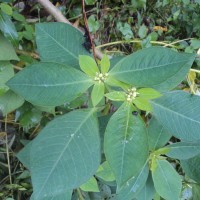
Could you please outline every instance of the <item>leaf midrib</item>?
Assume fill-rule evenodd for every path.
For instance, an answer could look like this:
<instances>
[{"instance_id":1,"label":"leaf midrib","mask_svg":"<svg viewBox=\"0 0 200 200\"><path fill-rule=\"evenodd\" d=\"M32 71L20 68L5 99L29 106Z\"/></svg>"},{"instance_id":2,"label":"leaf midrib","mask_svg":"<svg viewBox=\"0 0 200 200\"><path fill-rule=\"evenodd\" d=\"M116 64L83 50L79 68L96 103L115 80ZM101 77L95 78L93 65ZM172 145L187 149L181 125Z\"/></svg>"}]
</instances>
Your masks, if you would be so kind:
<instances>
[{"instance_id":1,"label":"leaf midrib","mask_svg":"<svg viewBox=\"0 0 200 200\"><path fill-rule=\"evenodd\" d=\"M53 37L46 31L39 26L38 25L38 29L39 29L49 36L53 41L65 51L73 57L78 60L78 57L76 56L67 49L66 47L62 46L62 44L60 44L57 40L53 39L55 38Z\"/></svg>"},{"instance_id":2,"label":"leaf midrib","mask_svg":"<svg viewBox=\"0 0 200 200\"><path fill-rule=\"evenodd\" d=\"M114 75L118 74L122 74L126 73L135 72L147 70L149 70L162 67L169 65L175 64L188 62L188 59L184 60L183 60L176 62L172 62L167 64L163 64L155 66L148 67L136 69L132 70L134 69L131 70L131 69L125 71L121 71L112 73L112 71L111 69L110 74ZM114 71L114 68L113 69Z\"/></svg>"},{"instance_id":3,"label":"leaf midrib","mask_svg":"<svg viewBox=\"0 0 200 200\"><path fill-rule=\"evenodd\" d=\"M49 173L49 174L43 183L43 185L38 193L37 197L38 196L39 197L43 190L49 178L56 167L58 163L62 157L64 153L73 139L75 138L73 137L71 137L66 145L61 152L60 156L58 158L52 168L50 172ZM85 118L76 129L74 132L74 137L83 125L89 118L94 111L94 109L91 109L91 110Z\"/></svg>"}]
</instances>

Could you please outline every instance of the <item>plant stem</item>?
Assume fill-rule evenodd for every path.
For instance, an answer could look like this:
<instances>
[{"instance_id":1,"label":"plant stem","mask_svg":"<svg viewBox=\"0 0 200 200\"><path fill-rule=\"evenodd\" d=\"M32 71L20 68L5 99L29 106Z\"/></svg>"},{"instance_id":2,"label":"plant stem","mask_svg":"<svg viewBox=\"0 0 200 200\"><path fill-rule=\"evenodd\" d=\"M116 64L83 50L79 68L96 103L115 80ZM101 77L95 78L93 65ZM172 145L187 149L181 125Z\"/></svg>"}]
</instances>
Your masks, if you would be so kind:
<instances>
[{"instance_id":1,"label":"plant stem","mask_svg":"<svg viewBox=\"0 0 200 200\"><path fill-rule=\"evenodd\" d=\"M179 40L165 45L165 47L175 44L180 43L180 42L193 39L194 38L187 38L185 39Z\"/></svg>"},{"instance_id":2,"label":"plant stem","mask_svg":"<svg viewBox=\"0 0 200 200\"><path fill-rule=\"evenodd\" d=\"M189 70L195 72L197 73L200 73L200 70L192 69Z\"/></svg>"},{"instance_id":3,"label":"plant stem","mask_svg":"<svg viewBox=\"0 0 200 200\"><path fill-rule=\"evenodd\" d=\"M78 188L77 190L79 198L79 200L84 200L83 196L82 195L81 190Z\"/></svg>"}]
</instances>

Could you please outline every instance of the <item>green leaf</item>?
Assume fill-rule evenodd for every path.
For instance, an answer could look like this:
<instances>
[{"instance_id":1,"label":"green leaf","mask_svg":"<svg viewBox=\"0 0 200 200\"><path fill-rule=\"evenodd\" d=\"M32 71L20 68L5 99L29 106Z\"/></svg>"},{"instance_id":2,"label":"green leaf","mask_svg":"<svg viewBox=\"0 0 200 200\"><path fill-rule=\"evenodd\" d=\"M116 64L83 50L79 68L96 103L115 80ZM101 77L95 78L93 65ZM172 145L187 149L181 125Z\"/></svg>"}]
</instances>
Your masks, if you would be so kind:
<instances>
[{"instance_id":1,"label":"green leaf","mask_svg":"<svg viewBox=\"0 0 200 200\"><path fill-rule=\"evenodd\" d=\"M108 162L115 176L119 187L121 186L132 177L137 175L142 167L146 161L148 154L148 147L147 140L146 129L145 125L140 116L136 116L132 115L132 108L130 104L124 103L113 115L109 121L105 132L104 147L105 154ZM137 158L137 161L134 159Z\"/></svg>"},{"instance_id":2,"label":"green leaf","mask_svg":"<svg viewBox=\"0 0 200 200\"><path fill-rule=\"evenodd\" d=\"M143 89L138 89L137 92L138 92L140 97L148 99L154 99L160 97L161 95L159 92L151 88L141 88Z\"/></svg>"},{"instance_id":3,"label":"green leaf","mask_svg":"<svg viewBox=\"0 0 200 200\"><path fill-rule=\"evenodd\" d=\"M139 37L143 39L144 38L147 36L148 29L145 25L141 25L143 26L140 26L138 33Z\"/></svg>"},{"instance_id":4,"label":"green leaf","mask_svg":"<svg viewBox=\"0 0 200 200\"><path fill-rule=\"evenodd\" d=\"M95 178L94 177L93 175L87 182L80 186L81 190L88 192L99 192L99 190L97 182Z\"/></svg>"},{"instance_id":5,"label":"green leaf","mask_svg":"<svg viewBox=\"0 0 200 200\"><path fill-rule=\"evenodd\" d=\"M191 158L200 154L200 141L196 142L180 142L165 146L169 149L169 151L166 155L172 158L179 159L179 160L183 160Z\"/></svg>"},{"instance_id":6,"label":"green leaf","mask_svg":"<svg viewBox=\"0 0 200 200\"><path fill-rule=\"evenodd\" d=\"M165 160L160 160L156 159L155 162L156 162L156 166L155 170L152 171L152 175L155 188L158 194L163 198L167 200L175 200L179 199L182 187L181 179L179 175L169 162Z\"/></svg>"},{"instance_id":7,"label":"green leaf","mask_svg":"<svg viewBox=\"0 0 200 200\"><path fill-rule=\"evenodd\" d=\"M119 87L125 90L128 90L130 87L131 86L127 84L117 80L112 77L108 76L108 77L105 81L106 84L110 86L117 87Z\"/></svg>"},{"instance_id":8,"label":"green leaf","mask_svg":"<svg viewBox=\"0 0 200 200\"><path fill-rule=\"evenodd\" d=\"M110 182L115 180L115 178L113 172L112 172L110 167L107 161L106 161L100 165L95 175L96 176L104 180L105 181Z\"/></svg>"},{"instance_id":9,"label":"green leaf","mask_svg":"<svg viewBox=\"0 0 200 200\"><path fill-rule=\"evenodd\" d=\"M194 39L192 39L191 42L191 46L195 49L199 49L200 47L200 40Z\"/></svg>"},{"instance_id":10,"label":"green leaf","mask_svg":"<svg viewBox=\"0 0 200 200\"><path fill-rule=\"evenodd\" d=\"M96 2L96 0L85 0L86 4L89 5L94 5Z\"/></svg>"},{"instance_id":11,"label":"green leaf","mask_svg":"<svg viewBox=\"0 0 200 200\"><path fill-rule=\"evenodd\" d=\"M88 21L89 31L93 33L94 33L100 28L100 24L98 20L97 22L95 15L90 15L89 19L88 17Z\"/></svg>"},{"instance_id":12,"label":"green leaf","mask_svg":"<svg viewBox=\"0 0 200 200\"><path fill-rule=\"evenodd\" d=\"M107 55L104 54L100 62L101 70L102 73L107 73L109 71L110 65L110 61Z\"/></svg>"},{"instance_id":13,"label":"green leaf","mask_svg":"<svg viewBox=\"0 0 200 200\"><path fill-rule=\"evenodd\" d=\"M19 59L16 54L13 47L9 41L4 37L0 34L0 61L6 61L15 60L19 60ZM1 23L0 25L0 30L1 28Z\"/></svg>"},{"instance_id":14,"label":"green leaf","mask_svg":"<svg viewBox=\"0 0 200 200\"><path fill-rule=\"evenodd\" d=\"M17 46L18 42L18 34L16 30L15 26L11 20L9 16L4 13L0 11L0 29L5 37L12 41L13 44ZM17 59L15 58L15 60L19 60ZM12 50L13 51L9 53L11 53L14 51ZM7 51L9 52L8 49ZM5 51L4 53L6 54ZM1 41L0 43L1 45Z\"/></svg>"},{"instance_id":15,"label":"green leaf","mask_svg":"<svg viewBox=\"0 0 200 200\"><path fill-rule=\"evenodd\" d=\"M136 87L148 87L160 90L160 91L164 91L172 89L178 85L185 77L195 58L195 54L178 53L170 49L165 48L161 47L149 47L151 48L144 49L130 55L119 61L111 70L109 74L118 80L132 85Z\"/></svg>"},{"instance_id":16,"label":"green leaf","mask_svg":"<svg viewBox=\"0 0 200 200\"><path fill-rule=\"evenodd\" d=\"M84 42L84 38L82 33L78 30L69 24L56 22L51 22L53 23L44 23L36 24L36 41L39 53L42 61L50 61L54 62L68 64L66 65L72 66L79 67L79 55L87 55L89 54L87 50L83 47L82 43Z\"/></svg>"},{"instance_id":17,"label":"green leaf","mask_svg":"<svg viewBox=\"0 0 200 200\"><path fill-rule=\"evenodd\" d=\"M91 97L93 106L95 106L101 101L104 96L104 92L105 86L104 88L104 83L100 82L102 83L95 83L92 90Z\"/></svg>"},{"instance_id":18,"label":"green leaf","mask_svg":"<svg viewBox=\"0 0 200 200\"><path fill-rule=\"evenodd\" d=\"M149 174L147 181L145 185L139 193L136 198L138 200L152 200L155 193L155 190L151 174Z\"/></svg>"},{"instance_id":19,"label":"green leaf","mask_svg":"<svg viewBox=\"0 0 200 200\"><path fill-rule=\"evenodd\" d=\"M53 195L53 194L48 197L46 197L38 199L34 198L35 194L34 196L34 193L32 194L30 200L71 200L72 196L72 192L74 191L70 190L68 191L66 191L57 195Z\"/></svg>"},{"instance_id":20,"label":"green leaf","mask_svg":"<svg viewBox=\"0 0 200 200\"><path fill-rule=\"evenodd\" d=\"M200 155L199 155L197 156L196 156L187 160L181 160L181 166L183 169L183 170L186 174L186 175L198 183L200 183L200 175L199 171L200 161Z\"/></svg>"},{"instance_id":21,"label":"green leaf","mask_svg":"<svg viewBox=\"0 0 200 200\"><path fill-rule=\"evenodd\" d=\"M12 9L12 7L5 3L1 3L0 6L1 10L6 14L11 16L13 12Z\"/></svg>"},{"instance_id":22,"label":"green leaf","mask_svg":"<svg viewBox=\"0 0 200 200\"><path fill-rule=\"evenodd\" d=\"M19 107L24 103L24 99L13 92L9 90L6 93L1 96L0 97L0 109L2 112L4 116L9 113L13 111Z\"/></svg>"},{"instance_id":23,"label":"green leaf","mask_svg":"<svg viewBox=\"0 0 200 200\"><path fill-rule=\"evenodd\" d=\"M200 198L200 185L194 184L192 187L193 200L199 200Z\"/></svg>"},{"instance_id":24,"label":"green leaf","mask_svg":"<svg viewBox=\"0 0 200 200\"><path fill-rule=\"evenodd\" d=\"M25 17L16 11L14 11L12 16L13 16L14 19L21 22L25 22L26 21Z\"/></svg>"},{"instance_id":25,"label":"green leaf","mask_svg":"<svg viewBox=\"0 0 200 200\"><path fill-rule=\"evenodd\" d=\"M127 200L131 200L135 197L137 196L144 186L147 180L149 172L148 163L146 162L141 168L139 172L136 176L134 176L127 181L117 192L117 200L122 200L126 199Z\"/></svg>"},{"instance_id":26,"label":"green leaf","mask_svg":"<svg viewBox=\"0 0 200 200\"><path fill-rule=\"evenodd\" d=\"M55 119L48 124L32 142L30 157L31 173L35 199L39 199L44 197L48 197L53 194L55 196L68 190L79 187L81 185L91 177L96 171L100 163L100 143L98 125L96 117L94 115L94 109L87 109L85 110L79 110L73 111Z\"/></svg>"},{"instance_id":27,"label":"green leaf","mask_svg":"<svg viewBox=\"0 0 200 200\"><path fill-rule=\"evenodd\" d=\"M79 58L79 64L82 71L86 73L86 74L90 76L95 77L96 73L99 72L98 66L97 65L94 59L89 56L84 55L80 55Z\"/></svg>"},{"instance_id":28,"label":"green leaf","mask_svg":"<svg viewBox=\"0 0 200 200\"><path fill-rule=\"evenodd\" d=\"M152 151L156 150L162 147L168 142L172 135L161 125L157 119L153 117L150 121L150 122L147 129L148 133L148 136L149 150Z\"/></svg>"},{"instance_id":29,"label":"green leaf","mask_svg":"<svg viewBox=\"0 0 200 200\"><path fill-rule=\"evenodd\" d=\"M133 102L137 107L138 108L141 110L147 111L151 111L152 109L152 107L148 100L144 98L140 97L136 97L133 101Z\"/></svg>"},{"instance_id":30,"label":"green leaf","mask_svg":"<svg viewBox=\"0 0 200 200\"><path fill-rule=\"evenodd\" d=\"M167 93L162 97L153 101L151 101L151 103L153 107L153 114L166 129L176 137L187 141L195 141L200 139L200 133L199 135L200 125L200 97L195 95L192 95L183 91L172 91L174 92L169 92Z\"/></svg>"},{"instance_id":31,"label":"green leaf","mask_svg":"<svg viewBox=\"0 0 200 200\"><path fill-rule=\"evenodd\" d=\"M113 101L125 101L126 99L126 97L125 92L119 91L115 91L111 92L104 95L109 99Z\"/></svg>"},{"instance_id":32,"label":"green leaf","mask_svg":"<svg viewBox=\"0 0 200 200\"><path fill-rule=\"evenodd\" d=\"M9 89L5 84L10 78L14 76L14 72L13 67L9 62L0 62L0 95L1 95Z\"/></svg>"},{"instance_id":33,"label":"green leaf","mask_svg":"<svg viewBox=\"0 0 200 200\"><path fill-rule=\"evenodd\" d=\"M45 62L47 63L37 63L30 66L18 73L10 80L7 83L8 86L17 93L25 98L25 99L33 104L40 106L57 106L65 103L77 98L80 94L84 92L93 84L91 79L87 76L81 72L75 69L59 64L55 63L51 63Z\"/></svg>"}]
</instances>

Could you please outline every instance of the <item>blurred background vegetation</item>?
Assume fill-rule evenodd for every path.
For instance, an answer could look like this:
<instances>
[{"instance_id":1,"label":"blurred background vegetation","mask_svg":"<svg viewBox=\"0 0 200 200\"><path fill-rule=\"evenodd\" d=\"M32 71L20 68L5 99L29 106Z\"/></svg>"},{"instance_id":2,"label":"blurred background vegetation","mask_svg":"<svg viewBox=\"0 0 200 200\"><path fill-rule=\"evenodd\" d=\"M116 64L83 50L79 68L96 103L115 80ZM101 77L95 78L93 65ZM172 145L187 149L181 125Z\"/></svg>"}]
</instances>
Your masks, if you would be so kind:
<instances>
[{"instance_id":1,"label":"blurred background vegetation","mask_svg":"<svg viewBox=\"0 0 200 200\"><path fill-rule=\"evenodd\" d=\"M148 47L154 45L168 46L178 51L188 52L192 52L196 53L200 47L200 0L117 0L86 0L86 10L90 32L94 40L96 47L100 49L107 54L113 56L121 56L129 54L139 49ZM13 199L18 200L25 200L30 198L32 190L29 172L20 163L16 158L15 155L23 145L36 136L39 130L43 128L47 122L53 119L55 113L59 115L78 107L83 106L86 97L82 96L69 104L58 107L56 110L46 112L44 109L36 107L26 102L23 106L5 117L0 113L0 199L4 199L9 200ZM19 71L31 63L38 62L39 58L35 41L35 33L34 29L35 23L44 22L50 22L55 21L36 0L0 0L0 53L2 51L1 42L4 40L9 41L13 46L20 59L19 61L12 61L15 71ZM52 2L63 14L72 23L79 27L84 31L84 22L82 14L82 4L80 0L53 0ZM199 80L200 59L196 59L194 66L194 70L190 72L186 80L179 88L192 91L195 90L198 94ZM108 185L99 182L100 193L90 198L85 193L87 199L112 199L112 184ZM189 188L185 187L182 199L194 199ZM6 88L3 88L0 79L0 96ZM12 76L12 72L4 72L8 76ZM200 197L200 190L198 190L196 200ZM0 109L2 102L1 97L0 100ZM78 198L75 193L74 199Z\"/></svg>"}]
</instances>

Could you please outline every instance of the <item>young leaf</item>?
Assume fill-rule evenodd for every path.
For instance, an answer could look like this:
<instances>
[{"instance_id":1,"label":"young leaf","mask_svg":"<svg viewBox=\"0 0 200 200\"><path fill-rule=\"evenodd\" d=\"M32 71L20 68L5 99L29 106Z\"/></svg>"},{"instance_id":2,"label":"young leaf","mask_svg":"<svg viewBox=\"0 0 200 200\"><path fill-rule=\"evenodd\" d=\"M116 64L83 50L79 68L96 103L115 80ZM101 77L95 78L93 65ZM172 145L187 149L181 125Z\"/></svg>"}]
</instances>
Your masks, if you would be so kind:
<instances>
[{"instance_id":1,"label":"young leaf","mask_svg":"<svg viewBox=\"0 0 200 200\"><path fill-rule=\"evenodd\" d=\"M118 200L122 200L126 199L127 200L131 200L137 196L144 186L147 180L149 172L148 163L146 162L141 168L139 172L136 176L131 177L121 188L118 188L117 193L117 198Z\"/></svg>"},{"instance_id":2,"label":"young leaf","mask_svg":"<svg viewBox=\"0 0 200 200\"><path fill-rule=\"evenodd\" d=\"M57 106L73 100L78 97L82 93L86 91L93 83L89 77L83 73L73 68L65 66L60 64L51 63L45 62L47 63L39 63L31 65L15 75L12 79L7 82L7 85L18 94L24 97L25 99L33 104L40 106Z\"/></svg>"},{"instance_id":3,"label":"young leaf","mask_svg":"<svg viewBox=\"0 0 200 200\"><path fill-rule=\"evenodd\" d=\"M150 88L141 88L143 89L138 89L137 92L138 92L140 97L142 98L149 99L154 99L160 97L161 95L159 92L154 89Z\"/></svg>"},{"instance_id":4,"label":"young leaf","mask_svg":"<svg viewBox=\"0 0 200 200\"><path fill-rule=\"evenodd\" d=\"M105 90L104 85L104 83L97 83L95 84L94 84L91 95L91 99L92 99L93 106L95 106L101 101L104 96L104 88Z\"/></svg>"},{"instance_id":5,"label":"young leaf","mask_svg":"<svg viewBox=\"0 0 200 200\"><path fill-rule=\"evenodd\" d=\"M95 175L96 176L104 180L105 181L110 182L115 180L115 178L113 172L112 172L110 167L107 161L106 161L100 165Z\"/></svg>"},{"instance_id":6,"label":"young leaf","mask_svg":"<svg viewBox=\"0 0 200 200\"><path fill-rule=\"evenodd\" d=\"M165 93L165 95L158 99L151 101L151 103L153 107L153 114L162 125L171 133L176 137L186 141L193 141L200 140L200 136L199 132L200 128L200 97L198 96L192 95L183 91L173 91L171 92Z\"/></svg>"},{"instance_id":7,"label":"young leaf","mask_svg":"<svg viewBox=\"0 0 200 200\"><path fill-rule=\"evenodd\" d=\"M141 97L136 97L133 101L134 104L141 110L147 111L151 111L152 109L152 107L148 100Z\"/></svg>"},{"instance_id":8,"label":"young leaf","mask_svg":"<svg viewBox=\"0 0 200 200\"><path fill-rule=\"evenodd\" d=\"M169 149L169 151L166 155L172 158L179 159L179 160L183 160L191 158L197 156L199 153L200 155L200 143L199 141L197 142L180 142L165 146Z\"/></svg>"},{"instance_id":9,"label":"young leaf","mask_svg":"<svg viewBox=\"0 0 200 200\"><path fill-rule=\"evenodd\" d=\"M10 42L0 34L0 45L1 43L0 48L0 61L6 61L15 60L19 60L19 59L16 54L14 49ZM1 27L1 23L0 25Z\"/></svg>"},{"instance_id":10,"label":"young leaf","mask_svg":"<svg viewBox=\"0 0 200 200\"><path fill-rule=\"evenodd\" d=\"M42 23L36 24L36 41L39 53L42 61L49 61L66 64L70 66L73 66L79 68L79 55L89 55L88 51L84 48L82 44L83 44L85 39L80 31L69 24L56 22L50 22L48 23Z\"/></svg>"},{"instance_id":11,"label":"young leaf","mask_svg":"<svg viewBox=\"0 0 200 200\"><path fill-rule=\"evenodd\" d=\"M155 159L154 161L156 166L154 170L152 170L152 176L155 188L158 194L163 198L167 200L175 200L179 199L182 187L182 184L181 179L179 175L169 162L165 160L161 160Z\"/></svg>"},{"instance_id":12,"label":"young leaf","mask_svg":"<svg viewBox=\"0 0 200 200\"><path fill-rule=\"evenodd\" d=\"M80 55L79 58L79 64L82 71L86 73L86 74L90 76L95 77L96 73L99 72L98 66L97 65L94 59L89 56L84 55Z\"/></svg>"},{"instance_id":13,"label":"young leaf","mask_svg":"<svg viewBox=\"0 0 200 200\"><path fill-rule=\"evenodd\" d=\"M6 3L1 3L0 6L1 10L6 14L11 16L13 12L12 9L13 8Z\"/></svg>"},{"instance_id":14,"label":"young leaf","mask_svg":"<svg viewBox=\"0 0 200 200\"><path fill-rule=\"evenodd\" d=\"M84 110L79 110L73 111L55 119L48 124L32 142L30 160L32 180L34 191L34 196L37 200L41 198L59 194L71 189L79 187L81 185L91 177L96 171L100 163L100 143L98 125L96 117L94 115L94 109L88 109Z\"/></svg>"},{"instance_id":15,"label":"young leaf","mask_svg":"<svg viewBox=\"0 0 200 200\"><path fill-rule=\"evenodd\" d=\"M108 77L105 82L107 84L110 86L117 87L119 87L125 90L128 90L130 87L131 86L127 84L119 81L115 79L112 77L108 76Z\"/></svg>"},{"instance_id":16,"label":"young leaf","mask_svg":"<svg viewBox=\"0 0 200 200\"><path fill-rule=\"evenodd\" d=\"M136 116L132 115L132 107L130 104L124 103L113 115L109 121L105 132L104 147L105 154L108 162L116 178L117 183L119 188L131 178L137 175L146 161L148 154L148 145L147 141L146 128L140 116ZM137 158L137 163L135 159L135 158Z\"/></svg>"},{"instance_id":17,"label":"young leaf","mask_svg":"<svg viewBox=\"0 0 200 200\"><path fill-rule=\"evenodd\" d=\"M24 99L23 98L12 91L10 90L9 89L6 93L1 96L0 97L0 109L2 112L4 116L12 111L13 111L19 107L24 103Z\"/></svg>"},{"instance_id":18,"label":"young leaf","mask_svg":"<svg viewBox=\"0 0 200 200\"><path fill-rule=\"evenodd\" d=\"M111 92L104 95L109 99L113 101L125 101L126 99L126 97L125 92L119 91L115 91Z\"/></svg>"},{"instance_id":19,"label":"young leaf","mask_svg":"<svg viewBox=\"0 0 200 200\"><path fill-rule=\"evenodd\" d=\"M187 160L181 160L181 166L183 169L183 170L186 174L186 175L198 183L200 183L200 175L199 171L200 161L200 155L198 155L194 157Z\"/></svg>"},{"instance_id":20,"label":"young leaf","mask_svg":"<svg viewBox=\"0 0 200 200\"><path fill-rule=\"evenodd\" d=\"M153 117L150 121L150 122L147 129L148 133L148 136L149 150L152 151L156 150L162 147L168 142L172 135L158 122L156 118Z\"/></svg>"},{"instance_id":21,"label":"young leaf","mask_svg":"<svg viewBox=\"0 0 200 200\"><path fill-rule=\"evenodd\" d=\"M107 55L104 54L101 60L100 64L101 68L101 72L103 73L107 73L109 71L110 65L110 61Z\"/></svg>"},{"instance_id":22,"label":"young leaf","mask_svg":"<svg viewBox=\"0 0 200 200\"><path fill-rule=\"evenodd\" d=\"M172 89L178 85L185 77L195 58L196 54L178 53L168 48L158 47L151 47L139 51L128 56L120 61L110 70L109 74L114 78L120 81L127 83L136 87L148 87L157 89L160 91L164 91Z\"/></svg>"},{"instance_id":23,"label":"young leaf","mask_svg":"<svg viewBox=\"0 0 200 200\"><path fill-rule=\"evenodd\" d=\"M88 192L99 192L99 190L97 182L95 178L94 177L93 175L87 182L80 186L81 190Z\"/></svg>"}]
</instances>

